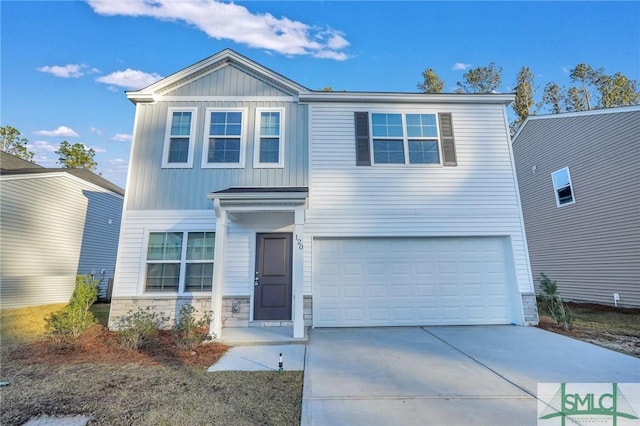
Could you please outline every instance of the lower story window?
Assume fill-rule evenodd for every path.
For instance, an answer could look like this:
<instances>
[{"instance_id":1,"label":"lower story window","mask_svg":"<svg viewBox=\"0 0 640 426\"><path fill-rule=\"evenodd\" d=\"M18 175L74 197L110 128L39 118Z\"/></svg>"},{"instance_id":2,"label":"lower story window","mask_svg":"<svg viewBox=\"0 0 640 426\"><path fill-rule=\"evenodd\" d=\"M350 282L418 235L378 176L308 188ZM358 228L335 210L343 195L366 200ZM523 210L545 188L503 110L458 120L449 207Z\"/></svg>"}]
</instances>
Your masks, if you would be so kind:
<instances>
[{"instance_id":1,"label":"lower story window","mask_svg":"<svg viewBox=\"0 0 640 426\"><path fill-rule=\"evenodd\" d=\"M150 232L147 254L145 291L150 292L172 292L177 293L207 291L212 290L215 241L215 234L211 232Z\"/></svg>"}]
</instances>

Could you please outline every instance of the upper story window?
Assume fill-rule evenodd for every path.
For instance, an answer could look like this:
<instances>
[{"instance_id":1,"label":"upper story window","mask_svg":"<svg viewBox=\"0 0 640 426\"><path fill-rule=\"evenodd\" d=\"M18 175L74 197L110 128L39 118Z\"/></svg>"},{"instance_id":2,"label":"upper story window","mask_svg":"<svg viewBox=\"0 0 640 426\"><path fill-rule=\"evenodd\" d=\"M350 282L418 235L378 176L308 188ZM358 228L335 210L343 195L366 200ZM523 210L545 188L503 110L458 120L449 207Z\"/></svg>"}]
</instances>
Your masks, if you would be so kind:
<instances>
[{"instance_id":1,"label":"upper story window","mask_svg":"<svg viewBox=\"0 0 640 426\"><path fill-rule=\"evenodd\" d=\"M169 108L165 136L163 155L162 167L167 168L191 168L193 164L193 155L195 136L195 125L197 112L197 108Z\"/></svg>"},{"instance_id":2,"label":"upper story window","mask_svg":"<svg viewBox=\"0 0 640 426\"><path fill-rule=\"evenodd\" d=\"M205 139L202 163L202 167L235 168L244 168L245 126L244 122L246 115L246 109L231 109L219 110L208 108L205 128Z\"/></svg>"},{"instance_id":3,"label":"upper story window","mask_svg":"<svg viewBox=\"0 0 640 426\"><path fill-rule=\"evenodd\" d=\"M570 175L568 166L564 168L552 173L552 178L553 184L557 207L575 203Z\"/></svg>"},{"instance_id":4,"label":"upper story window","mask_svg":"<svg viewBox=\"0 0 640 426\"><path fill-rule=\"evenodd\" d=\"M371 117L372 135L373 159L375 164L440 164L438 137L438 128L435 114L428 114L372 113Z\"/></svg>"},{"instance_id":5,"label":"upper story window","mask_svg":"<svg viewBox=\"0 0 640 426\"><path fill-rule=\"evenodd\" d=\"M147 251L145 292L161 292L186 293L208 291L212 290L215 241L215 234L211 232L150 232Z\"/></svg>"},{"instance_id":6,"label":"upper story window","mask_svg":"<svg viewBox=\"0 0 640 426\"><path fill-rule=\"evenodd\" d=\"M256 136L254 154L254 167L259 168L266 168L270 167L274 168L283 167L284 163L284 135L282 123L284 122L284 109L268 109L258 108L256 111L256 128L255 132Z\"/></svg>"}]
</instances>

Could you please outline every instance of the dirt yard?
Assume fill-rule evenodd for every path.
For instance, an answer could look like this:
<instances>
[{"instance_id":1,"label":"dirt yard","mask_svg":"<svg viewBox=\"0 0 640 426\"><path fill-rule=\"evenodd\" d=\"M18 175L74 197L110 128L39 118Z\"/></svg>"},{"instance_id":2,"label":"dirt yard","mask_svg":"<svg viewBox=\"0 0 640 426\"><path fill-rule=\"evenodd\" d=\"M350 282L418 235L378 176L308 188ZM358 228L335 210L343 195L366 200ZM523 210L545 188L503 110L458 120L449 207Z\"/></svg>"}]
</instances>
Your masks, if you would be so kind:
<instances>
[{"instance_id":1,"label":"dirt yard","mask_svg":"<svg viewBox=\"0 0 640 426\"><path fill-rule=\"evenodd\" d=\"M632 308L619 308L594 304L568 303L569 310L576 316L571 330L565 330L557 326L550 317L545 315L542 309L540 309L540 322L538 327L554 332L592 343L610 349L640 358L640 309Z\"/></svg>"},{"instance_id":2,"label":"dirt yard","mask_svg":"<svg viewBox=\"0 0 640 426\"><path fill-rule=\"evenodd\" d=\"M9 383L0 388L0 425L21 425L29 420L43 416L66 417L81 415L90 417L89 425L190 425L213 424L236 425L299 425L302 391L302 372L229 372L207 373L206 369L217 361L229 348L225 345L214 342L199 346L195 351L184 351L177 348L169 331L161 332L159 338L138 352L125 350L118 343L114 334L101 325L92 326L82 337L76 347L63 350L54 349L41 337L11 341L8 336L25 335L16 331L3 316L2 329L2 353L0 379Z\"/></svg>"}]
</instances>

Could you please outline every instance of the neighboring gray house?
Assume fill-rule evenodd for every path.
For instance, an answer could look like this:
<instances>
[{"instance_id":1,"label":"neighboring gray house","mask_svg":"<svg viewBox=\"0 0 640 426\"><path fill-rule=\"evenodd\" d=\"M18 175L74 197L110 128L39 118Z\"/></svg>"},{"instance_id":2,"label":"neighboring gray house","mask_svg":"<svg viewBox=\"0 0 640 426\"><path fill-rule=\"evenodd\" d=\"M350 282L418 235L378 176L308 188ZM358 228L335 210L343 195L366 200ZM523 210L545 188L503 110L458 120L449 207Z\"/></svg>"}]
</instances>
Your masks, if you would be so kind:
<instances>
[{"instance_id":1,"label":"neighboring gray house","mask_svg":"<svg viewBox=\"0 0 640 426\"><path fill-rule=\"evenodd\" d=\"M113 279L119 235L124 193L122 189L88 170L78 169L44 168L0 151L0 307L9 308L67 302L73 290L76 274L91 274L100 281L100 294L102 298L108 297L109 282Z\"/></svg>"},{"instance_id":2,"label":"neighboring gray house","mask_svg":"<svg viewBox=\"0 0 640 426\"><path fill-rule=\"evenodd\" d=\"M224 327L293 325L293 337L303 337L305 326L322 327L493 324L526 324L538 322L505 108L515 99L511 94L444 94L313 91L231 50L224 50L141 90L126 92L136 107L129 177L109 323L133 309L148 306L172 316L185 302L213 313L212 331L219 336Z\"/></svg>"},{"instance_id":3,"label":"neighboring gray house","mask_svg":"<svg viewBox=\"0 0 640 426\"><path fill-rule=\"evenodd\" d=\"M528 117L512 141L532 269L537 286L540 272L557 281L560 295L569 300L640 307L640 106Z\"/></svg>"}]
</instances>

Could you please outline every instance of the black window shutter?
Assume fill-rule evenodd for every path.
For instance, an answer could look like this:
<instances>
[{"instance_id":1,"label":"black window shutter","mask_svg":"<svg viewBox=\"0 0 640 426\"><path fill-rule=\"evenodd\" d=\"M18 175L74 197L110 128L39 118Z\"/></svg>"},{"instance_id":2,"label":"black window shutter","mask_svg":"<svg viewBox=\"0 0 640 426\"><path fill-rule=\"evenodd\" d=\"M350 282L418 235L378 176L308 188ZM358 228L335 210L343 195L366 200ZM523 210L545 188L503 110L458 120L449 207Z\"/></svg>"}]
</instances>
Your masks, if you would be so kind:
<instances>
[{"instance_id":1,"label":"black window shutter","mask_svg":"<svg viewBox=\"0 0 640 426\"><path fill-rule=\"evenodd\" d=\"M355 120L356 152L356 165L359 166L371 166L369 135L369 123L368 112L355 112L354 115Z\"/></svg>"},{"instance_id":2,"label":"black window shutter","mask_svg":"<svg viewBox=\"0 0 640 426\"><path fill-rule=\"evenodd\" d=\"M439 113L438 115L441 137L443 160L443 166L457 166L457 159L455 147L455 140L453 130L452 117L452 113Z\"/></svg>"}]
</instances>

